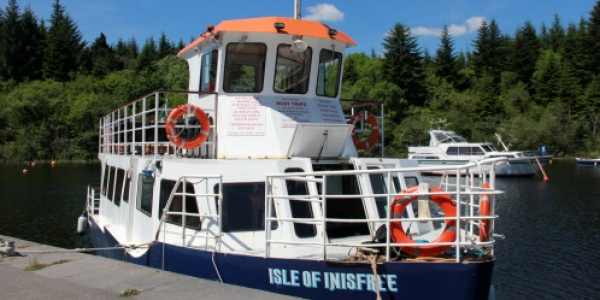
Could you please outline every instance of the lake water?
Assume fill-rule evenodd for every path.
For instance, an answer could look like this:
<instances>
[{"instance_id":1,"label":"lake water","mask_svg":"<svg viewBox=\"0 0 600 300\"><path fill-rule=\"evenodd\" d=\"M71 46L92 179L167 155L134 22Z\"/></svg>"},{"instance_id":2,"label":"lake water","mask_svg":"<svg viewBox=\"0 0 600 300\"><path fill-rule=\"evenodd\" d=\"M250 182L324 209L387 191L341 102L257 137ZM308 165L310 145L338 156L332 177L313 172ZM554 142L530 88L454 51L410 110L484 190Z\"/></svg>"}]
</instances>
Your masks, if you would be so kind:
<instances>
[{"instance_id":1,"label":"lake water","mask_svg":"<svg viewBox=\"0 0 600 300\"><path fill-rule=\"evenodd\" d=\"M496 232L505 234L506 239L497 243L496 251L497 261L494 276L496 299L501 300L524 299L600 299L600 185L600 169L576 167L574 160L556 160L545 168L550 181L544 181L540 178L498 178L497 186L506 192L498 203L497 212L500 217L496 224ZM89 237L76 235L76 222L84 207L87 184L100 182L99 164L60 163L53 168L48 164L39 164L34 167L15 164L0 164L0 234L65 248L91 247ZM29 168L27 174L21 173L25 167Z\"/></svg>"}]
</instances>

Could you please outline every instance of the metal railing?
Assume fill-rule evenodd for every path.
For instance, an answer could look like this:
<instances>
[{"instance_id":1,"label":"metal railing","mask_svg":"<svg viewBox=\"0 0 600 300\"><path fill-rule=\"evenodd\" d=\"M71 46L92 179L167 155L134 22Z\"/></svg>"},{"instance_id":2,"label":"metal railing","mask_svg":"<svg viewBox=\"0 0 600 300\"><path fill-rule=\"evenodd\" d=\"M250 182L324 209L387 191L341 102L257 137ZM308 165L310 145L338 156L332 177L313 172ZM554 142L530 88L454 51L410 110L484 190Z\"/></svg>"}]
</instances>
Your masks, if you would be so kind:
<instances>
[{"instance_id":1,"label":"metal railing","mask_svg":"<svg viewBox=\"0 0 600 300\"><path fill-rule=\"evenodd\" d=\"M507 160L502 158L495 158L460 166L442 168L424 167L354 171L308 172L307 173L279 174L268 175L266 189L267 200L266 207L267 211L266 215L271 216L272 201L279 199L291 199L305 201L315 201L321 204L322 211L320 217L308 218L291 218L267 217L265 225L266 230L265 251L265 257L271 257L272 245L276 244L314 246L320 247L322 259L329 260L328 247L346 247L351 248L370 247L385 247L385 260L389 261L392 247L452 246L456 255L455 262L461 262L462 249L468 248L477 249L488 248L493 256L493 250L494 240L480 241L476 238L479 234L476 221L490 220L489 235L493 236L495 213L495 195L504 193L494 189L494 178L493 165ZM327 217L327 202L331 199L367 198L386 197L387 201L387 207L391 208L396 199L401 199L405 197L425 196L429 197L433 195L452 195L456 208L456 217L400 218L393 218L391 209L387 209L387 217L374 219L344 219ZM386 224L386 236L390 237L392 223L398 222L449 221L455 221L457 230L455 240L450 242L410 243L400 243L394 242L387 238L385 242L365 244L361 242L345 241L337 240L333 243L327 236L326 227L327 223L359 223ZM399 173L428 171L433 170L444 170L458 174L468 173L472 176L453 176L455 181L452 185L446 184L444 192L426 192L408 193L404 191L394 193L392 178ZM386 186L387 194L331 195L327 194L327 176L351 175L360 176L364 174L385 174L387 179ZM321 242L301 241L289 239L274 239L271 233L270 222L286 222L321 225ZM321 184L319 195L290 195L279 193L273 188L278 180L287 180L302 181L308 184ZM488 216L477 215L479 198L484 194L489 195L491 211ZM484 180L489 180L491 188L482 188L473 175L476 173ZM491 173L481 172L481 165L492 164Z\"/></svg>"},{"instance_id":2,"label":"metal railing","mask_svg":"<svg viewBox=\"0 0 600 300\"><path fill-rule=\"evenodd\" d=\"M168 233L181 235L181 242L184 247L187 243L187 238L202 238L206 239L215 238L215 250L220 252L220 238L222 234L222 193L220 189L217 193L192 193L186 190L187 183L192 183L197 184L205 181L209 187L208 181L212 179L218 186L222 186L222 176L218 175L207 175L205 176L182 176L177 180L164 207L156 235L155 239L158 240L159 234L163 232L163 241L167 241L165 235ZM216 198L217 210L216 214L211 214L203 212L195 213L187 212L186 203L186 197L192 197L197 201L203 198L207 201L214 201ZM170 216L177 216L181 217L180 230L176 231L168 231L166 228ZM196 228L199 233L192 234L188 233L189 228L186 223L187 218L199 218L200 228ZM170 209L175 197L181 197L181 211L171 211ZM181 185L182 191L177 193ZM210 231L216 227L216 232ZM216 224L216 226L209 226L212 224ZM208 246L208 242L204 245Z\"/></svg>"},{"instance_id":3,"label":"metal railing","mask_svg":"<svg viewBox=\"0 0 600 300\"><path fill-rule=\"evenodd\" d=\"M133 101L111 112L100 119L99 130L99 153L105 153L123 155L149 156L168 155L182 155L193 158L199 157L203 158L216 157L215 133L216 127L216 103L217 95L213 93L182 91L158 90ZM171 111L180 105L188 104L188 95L198 95L200 102L206 101L207 107L200 107L206 112L210 122L211 133L205 143L200 148L188 150L176 147L169 140L165 126ZM184 124L177 124L176 128L180 133L182 129L192 130L199 130L200 124L188 124L186 119ZM205 108L209 107L214 109Z\"/></svg>"},{"instance_id":4,"label":"metal railing","mask_svg":"<svg viewBox=\"0 0 600 300\"><path fill-rule=\"evenodd\" d=\"M88 184L87 188L86 207L88 215L96 215L99 213L100 197L100 192L101 188L100 184Z\"/></svg>"}]
</instances>

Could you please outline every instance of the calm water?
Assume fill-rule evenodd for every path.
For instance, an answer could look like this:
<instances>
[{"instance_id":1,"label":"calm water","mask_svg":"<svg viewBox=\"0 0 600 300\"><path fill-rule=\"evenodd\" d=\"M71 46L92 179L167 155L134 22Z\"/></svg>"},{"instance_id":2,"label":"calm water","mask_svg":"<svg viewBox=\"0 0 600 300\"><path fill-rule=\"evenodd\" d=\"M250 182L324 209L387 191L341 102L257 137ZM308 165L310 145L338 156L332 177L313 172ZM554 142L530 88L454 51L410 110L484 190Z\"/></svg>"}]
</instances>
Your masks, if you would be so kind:
<instances>
[{"instance_id":1,"label":"calm water","mask_svg":"<svg viewBox=\"0 0 600 300\"><path fill-rule=\"evenodd\" d=\"M600 169L577 168L572 160L556 161L545 169L550 180L545 182L539 178L514 178L498 179L497 185L506 192L496 208L500 218L496 224L496 232L506 234L506 240L498 242L496 247L497 261L494 277L496 300L526 299L600 299L600 173ZM24 165L0 165L0 234L12 236L65 248L90 247L89 238L76 236L76 220L83 210L87 183L99 183L99 164L73 164L63 163L53 167L47 164L39 164L23 174Z\"/></svg>"}]
</instances>

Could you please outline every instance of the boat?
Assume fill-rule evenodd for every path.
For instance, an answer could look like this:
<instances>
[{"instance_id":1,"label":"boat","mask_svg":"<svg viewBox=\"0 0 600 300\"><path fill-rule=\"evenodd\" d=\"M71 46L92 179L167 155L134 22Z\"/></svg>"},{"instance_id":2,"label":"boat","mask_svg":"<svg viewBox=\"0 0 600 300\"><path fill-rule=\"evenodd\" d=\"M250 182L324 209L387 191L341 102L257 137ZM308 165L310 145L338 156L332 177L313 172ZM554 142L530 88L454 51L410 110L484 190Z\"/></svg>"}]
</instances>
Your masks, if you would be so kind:
<instances>
[{"instance_id":1,"label":"boat","mask_svg":"<svg viewBox=\"0 0 600 300\"><path fill-rule=\"evenodd\" d=\"M540 167L535 160L540 157L526 155L521 151L498 151L491 142L469 142L463 137L450 130L432 129L428 131L430 138L429 146L414 146L408 147L408 158L418 161L419 165L426 166L437 166L462 165L472 162L477 162L488 158L503 157L507 158L507 164L495 164L495 172L497 176L532 176L536 175ZM437 175L441 175L444 173L436 172L431 172L431 174Z\"/></svg>"},{"instance_id":2,"label":"boat","mask_svg":"<svg viewBox=\"0 0 600 300\"><path fill-rule=\"evenodd\" d=\"M582 167L596 167L600 166L600 158L593 159L591 158L578 158L580 157L576 158L576 162L577 166Z\"/></svg>"},{"instance_id":3,"label":"boat","mask_svg":"<svg viewBox=\"0 0 600 300\"><path fill-rule=\"evenodd\" d=\"M420 174L434 168L418 166L413 160L379 157L362 157L358 154L382 145L384 119L378 114L379 108L368 111L363 102L348 106L340 98L341 75L346 49L356 44L347 34L321 23L296 17L272 17L229 20L207 28L206 32L178 53L189 65L189 91L158 90L138 98L100 118L98 126L101 182L88 185L85 211L78 221L78 233L89 233L97 255L215 281L308 299L486 299L493 296L492 275L496 258L494 250L496 239L503 236L494 231L496 203L503 191L496 189L494 168L487 172L454 177L438 182L429 182ZM505 158L491 158L480 162L435 169L459 173L476 167L504 163Z\"/></svg>"}]
</instances>

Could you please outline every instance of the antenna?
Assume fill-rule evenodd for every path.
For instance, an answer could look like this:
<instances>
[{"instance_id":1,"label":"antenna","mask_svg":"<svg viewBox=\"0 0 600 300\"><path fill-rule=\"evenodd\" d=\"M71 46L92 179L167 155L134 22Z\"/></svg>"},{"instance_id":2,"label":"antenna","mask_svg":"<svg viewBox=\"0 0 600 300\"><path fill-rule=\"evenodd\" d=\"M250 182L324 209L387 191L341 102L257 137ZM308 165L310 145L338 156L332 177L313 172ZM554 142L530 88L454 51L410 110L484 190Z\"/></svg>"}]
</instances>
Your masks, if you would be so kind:
<instances>
[{"instance_id":1,"label":"antenna","mask_svg":"<svg viewBox=\"0 0 600 300\"><path fill-rule=\"evenodd\" d=\"M301 0L295 0L294 14L294 18L297 19L301 19Z\"/></svg>"}]
</instances>

